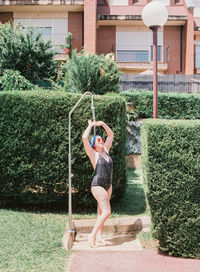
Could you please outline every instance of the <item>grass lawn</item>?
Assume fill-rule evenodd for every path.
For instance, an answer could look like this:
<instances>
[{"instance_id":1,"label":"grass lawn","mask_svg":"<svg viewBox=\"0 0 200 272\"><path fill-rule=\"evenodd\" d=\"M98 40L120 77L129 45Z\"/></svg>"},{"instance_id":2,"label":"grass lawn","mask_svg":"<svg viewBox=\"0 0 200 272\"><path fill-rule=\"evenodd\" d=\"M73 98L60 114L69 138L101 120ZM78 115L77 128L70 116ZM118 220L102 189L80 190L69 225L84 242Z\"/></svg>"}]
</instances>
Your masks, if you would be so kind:
<instances>
[{"instance_id":1,"label":"grass lawn","mask_svg":"<svg viewBox=\"0 0 200 272\"><path fill-rule=\"evenodd\" d=\"M62 248L62 238L67 222L67 214L30 212L0 209L0 272L64 272L66 267L67 259L69 252L63 249ZM127 170L127 188L123 198L119 202L119 203L112 206L112 217L130 216L137 215L141 215L145 214L146 203L142 184L141 169ZM73 219L90 218L96 217L96 213L86 213L82 214L73 214Z\"/></svg>"},{"instance_id":2,"label":"grass lawn","mask_svg":"<svg viewBox=\"0 0 200 272\"><path fill-rule=\"evenodd\" d=\"M67 257L69 253L66 250L62 249L61 241L66 225L66 215L53 214L47 213L39 213L19 212L1 209L0 212L0 271L3 272L53 272L63 272L66 267Z\"/></svg>"},{"instance_id":3,"label":"grass lawn","mask_svg":"<svg viewBox=\"0 0 200 272\"><path fill-rule=\"evenodd\" d=\"M126 191L123 197L119 202L117 205L113 205L112 208L112 212L114 217L122 216L126 216L143 215L146 213L146 202L144 190L143 188L142 171L141 169L127 169L127 186Z\"/></svg>"},{"instance_id":4,"label":"grass lawn","mask_svg":"<svg viewBox=\"0 0 200 272\"><path fill-rule=\"evenodd\" d=\"M141 243L144 250L152 250L150 251L154 250L157 251L159 244L158 240L154 239L151 232L139 232L137 235L137 236Z\"/></svg>"}]
</instances>

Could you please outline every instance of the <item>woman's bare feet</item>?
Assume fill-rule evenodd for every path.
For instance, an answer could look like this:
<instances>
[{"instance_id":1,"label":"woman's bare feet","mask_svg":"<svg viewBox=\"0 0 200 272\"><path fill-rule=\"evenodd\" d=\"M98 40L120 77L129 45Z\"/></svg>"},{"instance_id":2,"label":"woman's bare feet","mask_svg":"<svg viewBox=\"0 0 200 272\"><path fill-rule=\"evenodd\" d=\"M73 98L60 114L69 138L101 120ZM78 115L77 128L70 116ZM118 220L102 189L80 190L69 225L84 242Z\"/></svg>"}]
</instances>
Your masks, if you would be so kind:
<instances>
[{"instance_id":1,"label":"woman's bare feet","mask_svg":"<svg viewBox=\"0 0 200 272\"><path fill-rule=\"evenodd\" d=\"M101 244L102 245L108 245L108 242L106 241L102 238L98 238L96 241L96 242Z\"/></svg>"},{"instance_id":2,"label":"woman's bare feet","mask_svg":"<svg viewBox=\"0 0 200 272\"><path fill-rule=\"evenodd\" d=\"M89 234L88 239L89 243L91 248L96 248L97 247L95 243L95 238L94 238L90 235Z\"/></svg>"}]
</instances>

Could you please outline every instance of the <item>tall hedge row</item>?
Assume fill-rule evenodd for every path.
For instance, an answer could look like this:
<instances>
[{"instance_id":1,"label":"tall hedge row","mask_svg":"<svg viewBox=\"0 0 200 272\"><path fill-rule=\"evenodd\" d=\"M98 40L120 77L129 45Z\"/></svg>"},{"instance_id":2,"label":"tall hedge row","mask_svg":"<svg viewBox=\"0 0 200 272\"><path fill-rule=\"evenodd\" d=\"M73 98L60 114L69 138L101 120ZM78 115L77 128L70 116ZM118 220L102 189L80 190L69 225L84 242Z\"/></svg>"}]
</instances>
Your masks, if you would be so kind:
<instances>
[{"instance_id":1,"label":"tall hedge row","mask_svg":"<svg viewBox=\"0 0 200 272\"><path fill-rule=\"evenodd\" d=\"M198 94L171 93L158 93L158 118L165 119L200 119L200 95ZM120 95L124 97L129 104L128 109L129 107L128 115L129 113L129 120L134 120L138 119L151 118L153 117L153 93L148 91L143 91L129 90L131 91L122 92Z\"/></svg>"},{"instance_id":2,"label":"tall hedge row","mask_svg":"<svg viewBox=\"0 0 200 272\"><path fill-rule=\"evenodd\" d=\"M142 158L143 172L146 194L150 209L154 234L159 241L161 251L170 255L195 258L200 258L200 165L200 120L154 120L144 120L142 128Z\"/></svg>"},{"instance_id":3,"label":"tall hedge row","mask_svg":"<svg viewBox=\"0 0 200 272\"><path fill-rule=\"evenodd\" d=\"M48 203L63 203L67 209L68 175L68 116L69 112L78 100L81 95L49 91L43 92L23 91L21 92L0 92L0 163L0 205L11 203L39 204ZM74 177L72 178L73 194L73 207L86 207L96 204L91 196L90 185L92 178L93 170L90 162L84 151L81 137L88 124L88 119L92 119L91 108L91 99L88 95L83 100L79 106L72 115L72 139L71 143L72 149L72 170ZM125 144L126 110L125 99L118 97L94 96L94 103L96 115L96 119L103 120L113 129L115 136L111 154L114 164L113 193L113 198L116 199L122 195L125 187L125 164L124 160ZM104 132L100 129L98 133Z\"/></svg>"}]
</instances>

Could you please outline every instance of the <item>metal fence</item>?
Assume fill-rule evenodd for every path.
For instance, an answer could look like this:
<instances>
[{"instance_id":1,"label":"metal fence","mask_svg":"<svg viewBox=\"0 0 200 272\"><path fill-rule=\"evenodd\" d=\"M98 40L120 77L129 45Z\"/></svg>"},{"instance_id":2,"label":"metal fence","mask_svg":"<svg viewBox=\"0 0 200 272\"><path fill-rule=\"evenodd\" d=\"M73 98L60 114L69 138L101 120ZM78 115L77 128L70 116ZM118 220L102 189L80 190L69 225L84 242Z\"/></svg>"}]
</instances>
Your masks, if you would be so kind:
<instances>
[{"instance_id":1,"label":"metal fence","mask_svg":"<svg viewBox=\"0 0 200 272\"><path fill-rule=\"evenodd\" d=\"M158 74L158 91L161 92L170 92L191 93L200 93L200 75L175 75L177 74L172 75ZM152 74L148 75L142 74L122 74L121 77L120 83L120 87L121 91L123 91L133 89L141 90L141 89L145 90L149 90L152 91L153 89L153 76Z\"/></svg>"}]
</instances>

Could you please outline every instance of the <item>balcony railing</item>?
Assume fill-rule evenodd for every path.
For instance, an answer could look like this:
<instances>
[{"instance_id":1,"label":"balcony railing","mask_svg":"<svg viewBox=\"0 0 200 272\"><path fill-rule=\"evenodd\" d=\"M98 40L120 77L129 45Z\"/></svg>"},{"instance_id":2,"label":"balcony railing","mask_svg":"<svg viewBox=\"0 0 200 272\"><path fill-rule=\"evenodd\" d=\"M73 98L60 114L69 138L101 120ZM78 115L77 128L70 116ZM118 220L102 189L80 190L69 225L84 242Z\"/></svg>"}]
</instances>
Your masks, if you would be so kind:
<instances>
[{"instance_id":1,"label":"balcony railing","mask_svg":"<svg viewBox=\"0 0 200 272\"><path fill-rule=\"evenodd\" d=\"M0 5L82 5L84 4L84 0L0 0Z\"/></svg>"},{"instance_id":2,"label":"balcony railing","mask_svg":"<svg viewBox=\"0 0 200 272\"><path fill-rule=\"evenodd\" d=\"M149 51L147 50L117 50L116 59L117 62L149 62Z\"/></svg>"},{"instance_id":3,"label":"balcony railing","mask_svg":"<svg viewBox=\"0 0 200 272\"><path fill-rule=\"evenodd\" d=\"M147 50L141 49L135 49L134 50L134 46L132 46L133 49L117 49L116 52L116 61L119 62L132 62L143 63L152 62L153 60L153 46L150 46L150 50L146 49ZM159 44L157 53L158 55L158 62L161 62L162 60L162 45L161 47Z\"/></svg>"}]
</instances>

